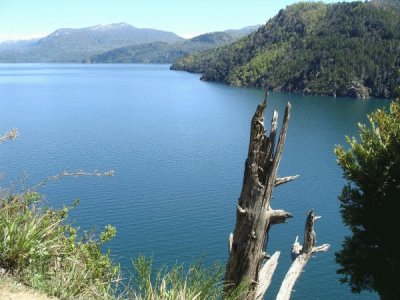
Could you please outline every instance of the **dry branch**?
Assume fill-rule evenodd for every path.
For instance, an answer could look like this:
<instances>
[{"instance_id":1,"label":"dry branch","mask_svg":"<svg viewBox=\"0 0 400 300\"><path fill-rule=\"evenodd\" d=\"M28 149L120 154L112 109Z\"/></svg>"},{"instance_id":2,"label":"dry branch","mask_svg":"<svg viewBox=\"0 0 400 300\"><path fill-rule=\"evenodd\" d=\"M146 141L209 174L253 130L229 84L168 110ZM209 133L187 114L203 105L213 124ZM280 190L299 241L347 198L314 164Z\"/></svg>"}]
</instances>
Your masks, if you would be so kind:
<instances>
[{"instance_id":1,"label":"dry branch","mask_svg":"<svg viewBox=\"0 0 400 300\"><path fill-rule=\"evenodd\" d=\"M266 292L271 282L272 278L273 275L277 266L280 253L281 252L277 251L267 260L261 268L261 269L259 273L259 281L256 290L254 299L259 300L263 299Z\"/></svg>"},{"instance_id":2,"label":"dry branch","mask_svg":"<svg viewBox=\"0 0 400 300\"><path fill-rule=\"evenodd\" d=\"M17 129L12 129L12 130L7 132L4 134L0 136L0 144L9 140L13 140L14 139L18 136L18 132Z\"/></svg>"},{"instance_id":3,"label":"dry branch","mask_svg":"<svg viewBox=\"0 0 400 300\"><path fill-rule=\"evenodd\" d=\"M277 296L276 300L286 300L290 299L291 294L293 287L311 256L317 252L324 252L328 250L330 245L328 244L324 244L315 248L316 238L316 234L314 230L314 223L320 217L315 217L313 212L311 209L307 217L305 228L303 247L298 242L298 236L292 246L292 256L293 262L283 281Z\"/></svg>"},{"instance_id":4,"label":"dry branch","mask_svg":"<svg viewBox=\"0 0 400 300\"><path fill-rule=\"evenodd\" d=\"M294 217L293 216L293 215L283 210L272 210L272 212L270 214L270 225L281 224L286 222L286 219Z\"/></svg>"},{"instance_id":5,"label":"dry branch","mask_svg":"<svg viewBox=\"0 0 400 300\"><path fill-rule=\"evenodd\" d=\"M275 187L276 187L283 184L290 182L298 178L299 176L300 175L297 175L293 176L289 176L281 178L277 178L275 182Z\"/></svg>"},{"instance_id":6,"label":"dry branch","mask_svg":"<svg viewBox=\"0 0 400 300\"><path fill-rule=\"evenodd\" d=\"M30 188L23 191L23 195L24 194L30 193L35 191L39 188L45 186L48 182L60 180L65 177L73 177L92 176L96 176L100 177L107 176L112 176L114 175L114 171L99 172L100 171L88 172L83 171L79 170L81 171L70 172L72 171L64 171L58 175L52 176L47 177L46 179L42 181Z\"/></svg>"}]
</instances>

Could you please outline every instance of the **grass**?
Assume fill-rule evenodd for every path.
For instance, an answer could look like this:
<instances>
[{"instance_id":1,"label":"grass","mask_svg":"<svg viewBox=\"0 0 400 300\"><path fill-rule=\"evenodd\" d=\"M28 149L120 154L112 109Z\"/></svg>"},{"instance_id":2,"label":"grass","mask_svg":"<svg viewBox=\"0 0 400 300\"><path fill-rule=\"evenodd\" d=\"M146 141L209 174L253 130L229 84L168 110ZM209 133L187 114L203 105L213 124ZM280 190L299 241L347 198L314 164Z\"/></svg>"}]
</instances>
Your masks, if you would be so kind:
<instances>
[{"instance_id":1,"label":"grass","mask_svg":"<svg viewBox=\"0 0 400 300\"><path fill-rule=\"evenodd\" d=\"M152 259L147 259L143 256L139 256L139 258L133 261L134 276L133 277L133 287L129 291L130 298L139 300L158 299L172 300L177 299L211 299L209 300L218 299L222 292L221 278L222 276L222 268L218 265L208 269L203 268L203 264L200 262L190 266L187 272L183 265L175 264L170 271L165 267L154 273L152 269Z\"/></svg>"},{"instance_id":2,"label":"grass","mask_svg":"<svg viewBox=\"0 0 400 300\"><path fill-rule=\"evenodd\" d=\"M222 282L223 270L222 266L217 264L207 269L201 261L186 268L182 265L176 264L170 269L164 267L157 271L153 271L152 260L141 256L132 261L133 271L129 282L125 283L122 293L119 285L121 274L119 266L112 262L110 258L110 250L103 254L100 247L112 238L116 233L115 227L107 226L104 231L96 237L93 233L85 232L80 235L77 229L67 223L68 213L77 203L71 206L56 210L40 206L41 200L39 193L33 192L20 194L10 195L3 193L0 199L0 267L19 281L51 296L55 296L61 299L123 299L146 300L161 299L165 300L196 299L220 299L223 292L223 286ZM237 299L240 291L225 296L226 299Z\"/></svg>"},{"instance_id":3,"label":"grass","mask_svg":"<svg viewBox=\"0 0 400 300\"><path fill-rule=\"evenodd\" d=\"M109 226L96 238L93 234L86 232L78 236L77 229L66 223L69 210L75 205L56 210L40 206L40 195L34 192L30 193L2 196L0 208L0 267L12 274L22 282L32 287L45 292L50 295L65 299L80 297L87 299L101 299L114 298L115 284L118 280L120 273L119 266L111 261L109 252L101 253L101 246L115 235L115 228Z\"/></svg>"},{"instance_id":4,"label":"grass","mask_svg":"<svg viewBox=\"0 0 400 300\"><path fill-rule=\"evenodd\" d=\"M204 267L202 260L186 268L182 265L176 264L170 269L164 267L157 271L153 270L152 259L141 256L132 261L133 271L128 282L118 285L121 281L120 267L110 260L110 250L103 254L100 247L116 234L116 229L108 225L105 230L96 237L93 233L86 232L80 235L77 229L67 224L68 211L78 203L56 210L40 206L41 199L38 193L31 192L26 194L2 196L0 208L0 267L19 281L37 290L42 291L51 296L55 296L61 299L98 299L171 300L202 299L215 300L220 299L223 294L223 267L217 263L212 267ZM238 299L240 288L229 295L225 295L225 299Z\"/></svg>"}]
</instances>

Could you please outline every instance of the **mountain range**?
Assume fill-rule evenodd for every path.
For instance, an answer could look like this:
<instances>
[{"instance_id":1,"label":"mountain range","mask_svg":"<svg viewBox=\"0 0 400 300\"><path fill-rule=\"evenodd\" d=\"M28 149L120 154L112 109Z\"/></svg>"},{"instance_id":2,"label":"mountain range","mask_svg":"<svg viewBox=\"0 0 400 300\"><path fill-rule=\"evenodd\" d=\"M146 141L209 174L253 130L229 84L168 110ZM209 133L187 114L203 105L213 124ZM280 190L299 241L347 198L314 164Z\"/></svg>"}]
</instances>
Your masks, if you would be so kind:
<instances>
[{"instance_id":1,"label":"mountain range","mask_svg":"<svg viewBox=\"0 0 400 300\"><path fill-rule=\"evenodd\" d=\"M43 38L32 41L8 43L4 43L0 44L0 62L80 62L84 59L89 56L119 47L144 43L148 43L158 41L172 43L183 39L174 33L152 29L139 29L125 23L117 23L119 24L101 25L78 29L71 29L67 28L59 29Z\"/></svg>"},{"instance_id":2,"label":"mountain range","mask_svg":"<svg viewBox=\"0 0 400 300\"><path fill-rule=\"evenodd\" d=\"M221 34L209 34L208 39L207 36L191 39L194 41L188 41L180 37L175 33L153 29L143 29L135 27L125 23L116 23L118 24L102 25L78 29L73 29L67 28L59 29L43 38L25 41L6 42L0 43L0 63L6 63L29 62L33 63L40 62L65 62L69 63L73 62L78 63L98 60L101 56L96 57L96 55L118 48L129 47L123 51L134 50L137 45L140 49L155 50L164 54L162 49L168 48L168 45L179 43L184 54L193 52L188 48L195 50L203 50L219 44L225 44L233 41L239 37L256 29L251 27L240 30L234 30ZM137 60L137 62L172 62L172 59L166 60L161 58L145 59ZM176 52L171 57L180 57ZM117 50L117 55L122 50ZM153 53L153 57L157 56Z\"/></svg>"},{"instance_id":3,"label":"mountain range","mask_svg":"<svg viewBox=\"0 0 400 300\"><path fill-rule=\"evenodd\" d=\"M365 98L373 96L386 98L394 97L395 88L400 85L400 21L399 0L376 0L367 2L345 2L330 4L307 2L292 5L284 9L255 32L231 44L197 53L179 59L172 65L171 69L202 73L202 80L223 82L235 86L250 86L263 87L271 90L337 96L346 96L360 98Z\"/></svg>"},{"instance_id":4,"label":"mountain range","mask_svg":"<svg viewBox=\"0 0 400 300\"><path fill-rule=\"evenodd\" d=\"M174 43L158 42L136 45L128 46L115 49L90 57L84 62L91 63L173 63L179 58L183 57L192 53L220 46L229 44L257 30L260 26L250 26L237 30L229 30L222 32L216 32L203 34L187 40L181 40Z\"/></svg>"},{"instance_id":5,"label":"mountain range","mask_svg":"<svg viewBox=\"0 0 400 300\"><path fill-rule=\"evenodd\" d=\"M376 97L390 98L394 96L396 87L400 86L400 0L373 0L362 2L346 2L327 4L320 2L304 2L291 5L281 10L263 26L252 26L237 30L208 33L189 39L183 39L174 33L152 29L140 29L125 23L102 25L78 29L59 29L44 38L32 40L0 43L0 63L26 62L125 63L173 63L170 69L202 73L202 80L223 82L235 86L251 86L267 88L271 90L337 96L346 96L359 98Z\"/></svg>"}]
</instances>

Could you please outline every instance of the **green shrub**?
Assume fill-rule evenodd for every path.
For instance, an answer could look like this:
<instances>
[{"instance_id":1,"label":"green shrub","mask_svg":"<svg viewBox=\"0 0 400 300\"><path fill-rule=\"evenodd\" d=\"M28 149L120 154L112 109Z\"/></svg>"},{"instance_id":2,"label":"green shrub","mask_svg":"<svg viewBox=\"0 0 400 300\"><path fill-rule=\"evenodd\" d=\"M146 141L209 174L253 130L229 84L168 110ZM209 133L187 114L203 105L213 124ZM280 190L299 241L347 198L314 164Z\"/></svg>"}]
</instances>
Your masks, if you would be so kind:
<instances>
[{"instance_id":1,"label":"green shrub","mask_svg":"<svg viewBox=\"0 0 400 300\"><path fill-rule=\"evenodd\" d=\"M100 238L96 239L92 234L85 232L79 236L78 230L65 222L69 211L77 202L72 206L56 210L40 206L40 195L34 192L30 193L4 196L1 200L0 217L0 267L5 269L26 284L50 294L64 299L77 297L105 299L114 297L114 284L119 278L119 266L113 264L109 256L109 251L104 254L100 251L101 246L115 235L116 231L112 226L107 226L104 232L100 233Z\"/></svg>"},{"instance_id":2,"label":"green shrub","mask_svg":"<svg viewBox=\"0 0 400 300\"><path fill-rule=\"evenodd\" d=\"M398 245L393 230L393 225L397 217L400 198L400 104L397 100L391 103L389 112L380 109L368 116L370 122L369 126L359 124L359 139L346 137L351 149L346 151L339 145L335 150L339 164L344 172L344 176L348 181L339 198L341 202L341 212L344 223L350 228L352 235L346 238L340 251L336 253L336 260L341 266L337 273L342 274L342 282L348 282L354 292L359 292L363 290L376 290L382 299L400 299L400 288L398 281L400 274L400 259L398 253Z\"/></svg>"}]
</instances>

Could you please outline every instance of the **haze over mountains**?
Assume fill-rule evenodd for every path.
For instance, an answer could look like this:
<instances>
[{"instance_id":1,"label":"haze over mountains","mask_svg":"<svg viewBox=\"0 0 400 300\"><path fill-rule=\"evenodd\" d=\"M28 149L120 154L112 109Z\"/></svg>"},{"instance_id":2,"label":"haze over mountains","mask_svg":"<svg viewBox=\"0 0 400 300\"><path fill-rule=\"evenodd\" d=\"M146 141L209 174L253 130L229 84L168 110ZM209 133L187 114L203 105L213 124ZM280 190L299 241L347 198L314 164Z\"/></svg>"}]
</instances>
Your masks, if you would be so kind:
<instances>
[{"instance_id":1,"label":"haze over mountains","mask_svg":"<svg viewBox=\"0 0 400 300\"><path fill-rule=\"evenodd\" d=\"M125 23L116 23L118 24L102 25L78 29L63 28L58 30L43 38L33 40L23 41L5 42L0 44L0 62L5 63L28 62L77 62L90 61L90 57L118 48L149 44L145 49L151 48L155 46L157 49L164 48L168 45L178 43L184 50L181 54L190 53L196 50L204 50L219 44L224 44L232 42L238 38L256 30L258 26L250 27L239 30L233 30L210 37L207 41L207 36L204 37L194 38L193 42L188 41L171 32L153 29L141 29ZM169 60L152 59L152 60L147 59L140 62L174 62Z\"/></svg>"}]
</instances>

